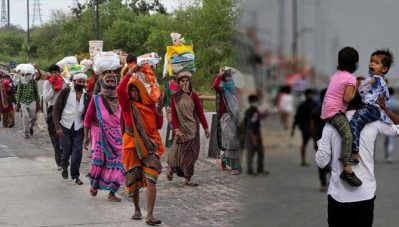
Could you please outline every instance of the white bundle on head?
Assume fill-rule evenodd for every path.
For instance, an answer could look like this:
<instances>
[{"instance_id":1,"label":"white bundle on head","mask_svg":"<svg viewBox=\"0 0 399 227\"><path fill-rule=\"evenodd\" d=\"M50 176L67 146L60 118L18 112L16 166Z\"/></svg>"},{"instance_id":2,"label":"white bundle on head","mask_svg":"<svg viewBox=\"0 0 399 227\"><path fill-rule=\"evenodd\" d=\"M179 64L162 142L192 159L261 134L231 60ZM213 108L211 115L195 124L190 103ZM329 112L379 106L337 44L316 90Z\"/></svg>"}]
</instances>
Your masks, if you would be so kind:
<instances>
[{"instance_id":1,"label":"white bundle on head","mask_svg":"<svg viewBox=\"0 0 399 227\"><path fill-rule=\"evenodd\" d=\"M16 68L16 72L17 72L21 74L31 74L31 75L35 74L35 70L33 66L34 65L28 64L19 64Z\"/></svg>"},{"instance_id":2,"label":"white bundle on head","mask_svg":"<svg viewBox=\"0 0 399 227\"><path fill-rule=\"evenodd\" d=\"M81 68L82 66L82 71L85 73L92 68L93 64L93 61L92 61L88 59L84 59L80 62Z\"/></svg>"},{"instance_id":3,"label":"white bundle on head","mask_svg":"<svg viewBox=\"0 0 399 227\"><path fill-rule=\"evenodd\" d=\"M116 53L112 52L101 52L94 57L93 71L97 74L101 74L106 71L111 70L111 71L116 70L121 67L120 62L119 56Z\"/></svg>"},{"instance_id":4,"label":"white bundle on head","mask_svg":"<svg viewBox=\"0 0 399 227\"><path fill-rule=\"evenodd\" d=\"M146 54L137 57L137 64L140 66L144 64L148 64L152 66L159 64L160 60L160 58L157 53L153 52Z\"/></svg>"},{"instance_id":5,"label":"white bundle on head","mask_svg":"<svg viewBox=\"0 0 399 227\"><path fill-rule=\"evenodd\" d=\"M69 66L78 64L78 59L74 56L69 56L64 58L55 64L58 65L62 70L65 66Z\"/></svg>"}]
</instances>

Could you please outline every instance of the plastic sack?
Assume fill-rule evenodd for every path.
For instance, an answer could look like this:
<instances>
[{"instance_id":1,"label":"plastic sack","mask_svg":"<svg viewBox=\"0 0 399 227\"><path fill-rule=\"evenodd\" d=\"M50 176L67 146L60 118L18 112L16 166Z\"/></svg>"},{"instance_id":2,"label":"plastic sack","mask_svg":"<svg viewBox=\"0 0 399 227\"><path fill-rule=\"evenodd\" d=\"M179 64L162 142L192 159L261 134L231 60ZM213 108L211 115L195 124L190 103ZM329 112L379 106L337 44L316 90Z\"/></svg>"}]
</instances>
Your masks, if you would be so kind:
<instances>
[{"instance_id":1,"label":"plastic sack","mask_svg":"<svg viewBox=\"0 0 399 227\"><path fill-rule=\"evenodd\" d=\"M160 61L159 55L157 53L153 52L151 53L145 54L138 57L137 58L137 63L140 67L141 66L144 64L148 64L152 66L158 65Z\"/></svg>"},{"instance_id":2,"label":"plastic sack","mask_svg":"<svg viewBox=\"0 0 399 227\"><path fill-rule=\"evenodd\" d=\"M16 72L17 72L21 74L29 74L33 75L35 74L35 70L33 65L29 64L18 64L16 68Z\"/></svg>"},{"instance_id":3,"label":"plastic sack","mask_svg":"<svg viewBox=\"0 0 399 227\"><path fill-rule=\"evenodd\" d=\"M60 68L64 68L65 66L69 66L78 64L78 60L76 56L68 56L70 57L66 57L61 60L60 61L56 63Z\"/></svg>"},{"instance_id":4,"label":"plastic sack","mask_svg":"<svg viewBox=\"0 0 399 227\"><path fill-rule=\"evenodd\" d=\"M93 70L96 74L101 74L105 71L112 70L110 71L116 70L121 67L120 62L119 56L116 53L112 52L102 52L93 57L95 58L94 59Z\"/></svg>"},{"instance_id":5,"label":"plastic sack","mask_svg":"<svg viewBox=\"0 0 399 227\"><path fill-rule=\"evenodd\" d=\"M167 47L167 51L168 71L170 76L181 72L184 71L192 72L192 73L196 71L195 61L195 57L192 45L184 45L180 46L169 46Z\"/></svg>"},{"instance_id":6,"label":"plastic sack","mask_svg":"<svg viewBox=\"0 0 399 227\"><path fill-rule=\"evenodd\" d=\"M93 61L92 61L88 59L83 59L80 63L80 65L82 69L83 73L85 73L92 68L93 64Z\"/></svg>"}]
</instances>

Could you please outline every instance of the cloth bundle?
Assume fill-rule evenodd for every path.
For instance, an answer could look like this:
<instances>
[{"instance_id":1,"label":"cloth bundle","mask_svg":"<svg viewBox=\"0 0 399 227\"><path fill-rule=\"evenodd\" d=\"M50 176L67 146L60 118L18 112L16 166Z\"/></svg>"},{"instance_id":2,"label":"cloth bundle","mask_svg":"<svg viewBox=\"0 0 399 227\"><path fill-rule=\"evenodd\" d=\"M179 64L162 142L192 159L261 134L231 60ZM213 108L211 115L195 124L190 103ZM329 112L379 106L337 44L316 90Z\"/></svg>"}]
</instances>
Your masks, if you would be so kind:
<instances>
[{"instance_id":1,"label":"cloth bundle","mask_svg":"<svg viewBox=\"0 0 399 227\"><path fill-rule=\"evenodd\" d=\"M70 56L63 58L63 59L56 63L56 65L57 65L62 69L66 67L64 66L69 66L78 64L78 59L74 56Z\"/></svg>"},{"instance_id":2,"label":"cloth bundle","mask_svg":"<svg viewBox=\"0 0 399 227\"><path fill-rule=\"evenodd\" d=\"M35 74L35 70L33 66L34 65L28 64L19 64L16 68L16 72L17 72L21 74L29 74L33 75Z\"/></svg>"},{"instance_id":3,"label":"cloth bundle","mask_svg":"<svg viewBox=\"0 0 399 227\"><path fill-rule=\"evenodd\" d=\"M121 67L120 63L120 59L118 55L116 53L112 52L102 52L93 57L95 58L94 59L93 70L96 74L101 74L105 71L112 70L110 71L116 70Z\"/></svg>"}]
</instances>

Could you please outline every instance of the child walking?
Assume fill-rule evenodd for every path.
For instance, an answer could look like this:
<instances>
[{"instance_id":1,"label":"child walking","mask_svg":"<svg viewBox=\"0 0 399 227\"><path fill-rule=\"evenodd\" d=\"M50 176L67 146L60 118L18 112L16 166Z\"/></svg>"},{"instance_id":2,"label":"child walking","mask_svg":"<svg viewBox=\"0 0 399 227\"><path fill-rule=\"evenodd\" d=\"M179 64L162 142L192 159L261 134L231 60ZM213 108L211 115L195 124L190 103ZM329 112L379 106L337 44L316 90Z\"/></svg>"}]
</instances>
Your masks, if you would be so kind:
<instances>
[{"instance_id":1,"label":"child walking","mask_svg":"<svg viewBox=\"0 0 399 227\"><path fill-rule=\"evenodd\" d=\"M360 159L359 152L360 133L366 124L377 120L381 120L386 123L391 124L393 123L391 119L381 109L377 103L378 97L384 97L385 103L389 103L390 97L388 88L385 80L385 76L393 62L393 54L387 49L380 49L382 50L377 50L371 54L369 65L369 76L365 80L360 83L359 89L358 89L362 100L361 104L350 122L350 125L353 137L352 154L356 163Z\"/></svg>"},{"instance_id":2,"label":"child walking","mask_svg":"<svg viewBox=\"0 0 399 227\"><path fill-rule=\"evenodd\" d=\"M349 122L345 114L348 103L353 99L356 93L357 82L356 77L352 74L357 70L358 66L359 56L357 51L351 47L345 47L338 52L338 65L336 73L331 77L324 100L322 105L322 109L320 118L331 124L338 132L341 136L342 140L342 150L340 159L343 163L344 167L343 171L340 176L344 181L353 186L360 186L362 183L352 170L352 166L355 162L352 156L352 148L353 138Z\"/></svg>"}]
</instances>

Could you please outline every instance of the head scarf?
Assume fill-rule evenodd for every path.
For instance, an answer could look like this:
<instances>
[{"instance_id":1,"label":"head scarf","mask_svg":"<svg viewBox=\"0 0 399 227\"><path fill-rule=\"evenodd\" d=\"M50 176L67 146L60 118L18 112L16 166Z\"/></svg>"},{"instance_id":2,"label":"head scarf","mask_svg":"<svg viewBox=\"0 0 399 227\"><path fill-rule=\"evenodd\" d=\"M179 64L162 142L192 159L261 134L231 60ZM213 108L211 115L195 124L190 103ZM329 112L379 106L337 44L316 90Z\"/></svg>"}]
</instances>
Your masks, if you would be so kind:
<instances>
[{"instance_id":1,"label":"head scarf","mask_svg":"<svg viewBox=\"0 0 399 227\"><path fill-rule=\"evenodd\" d=\"M152 105L153 103L150 96L147 91L145 87L145 86L141 80L136 77L132 77L129 81L127 89L132 86L135 86L137 89L141 100L140 101L142 104L147 105ZM129 89L128 91L129 94Z\"/></svg>"},{"instance_id":2,"label":"head scarf","mask_svg":"<svg viewBox=\"0 0 399 227\"><path fill-rule=\"evenodd\" d=\"M101 89L100 93L106 108L112 114L118 111L118 102L116 93L116 89L117 85L116 86L117 78L115 74L105 74L101 82ZM108 84L105 79L109 77L113 77L115 81L115 84Z\"/></svg>"}]
</instances>

